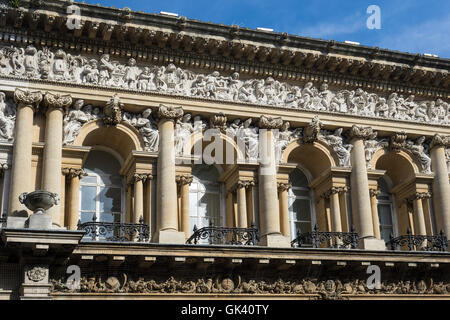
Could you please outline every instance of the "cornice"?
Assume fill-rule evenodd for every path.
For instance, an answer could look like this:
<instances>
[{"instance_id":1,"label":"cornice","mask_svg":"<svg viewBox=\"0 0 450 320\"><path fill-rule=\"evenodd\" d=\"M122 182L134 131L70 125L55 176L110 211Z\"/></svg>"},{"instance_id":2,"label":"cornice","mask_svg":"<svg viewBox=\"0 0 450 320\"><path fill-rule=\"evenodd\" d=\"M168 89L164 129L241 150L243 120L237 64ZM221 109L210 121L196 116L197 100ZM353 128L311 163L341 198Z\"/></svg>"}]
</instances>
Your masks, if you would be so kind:
<instances>
[{"instance_id":1,"label":"cornice","mask_svg":"<svg viewBox=\"0 0 450 320\"><path fill-rule=\"evenodd\" d=\"M320 77L334 77L344 82L361 82L358 86L390 91L389 86L399 86L393 92L405 87L405 93L410 92L427 91L426 95L437 96L448 94L450 83L450 60L381 49L289 35L285 33L259 31L233 26L226 26L181 18L104 7L81 3L74 3L81 8L82 18L82 29L75 32L66 28L67 15L66 7L70 2L53 0L45 2L45 11L43 4L36 6L36 0L30 8L30 1L23 0L23 8L3 9L0 13L0 29L3 41L64 48L80 52L97 54L108 53L115 57L133 57L140 61L164 64L172 61L179 66L234 72L264 77L271 76L279 79L300 80L307 74L314 76L306 81L323 81Z\"/></svg>"}]
</instances>

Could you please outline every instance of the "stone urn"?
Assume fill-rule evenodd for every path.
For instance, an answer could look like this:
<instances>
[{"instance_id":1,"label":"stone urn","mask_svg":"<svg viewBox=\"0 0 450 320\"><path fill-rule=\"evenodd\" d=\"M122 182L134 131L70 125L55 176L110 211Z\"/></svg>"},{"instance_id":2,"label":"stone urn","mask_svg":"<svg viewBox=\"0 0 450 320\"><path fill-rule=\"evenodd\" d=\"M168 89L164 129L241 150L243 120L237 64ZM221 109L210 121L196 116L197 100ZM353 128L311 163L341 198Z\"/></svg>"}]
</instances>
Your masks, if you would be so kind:
<instances>
[{"instance_id":1,"label":"stone urn","mask_svg":"<svg viewBox=\"0 0 450 320\"><path fill-rule=\"evenodd\" d=\"M45 214L46 210L50 209L53 206L59 204L60 200L59 196L55 193L52 193L48 191L38 190L30 193L24 193L19 196L19 201L35 214Z\"/></svg>"}]
</instances>

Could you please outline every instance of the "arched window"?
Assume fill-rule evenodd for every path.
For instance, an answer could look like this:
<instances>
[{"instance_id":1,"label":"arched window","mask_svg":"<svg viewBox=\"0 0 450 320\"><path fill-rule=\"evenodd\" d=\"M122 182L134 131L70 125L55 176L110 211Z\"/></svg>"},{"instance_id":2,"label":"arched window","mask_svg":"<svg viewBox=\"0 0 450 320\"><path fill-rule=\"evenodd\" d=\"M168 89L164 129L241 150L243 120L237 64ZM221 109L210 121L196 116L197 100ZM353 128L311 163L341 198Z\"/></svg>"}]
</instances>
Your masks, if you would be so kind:
<instances>
[{"instance_id":1,"label":"arched window","mask_svg":"<svg viewBox=\"0 0 450 320\"><path fill-rule=\"evenodd\" d=\"M114 156L107 152L98 150L93 150L89 153L84 166L84 171L88 174L80 180L80 217L81 223L91 222L95 213L98 222L122 222L123 218L123 203L124 205L123 179L119 174L120 164Z\"/></svg>"},{"instance_id":2,"label":"arched window","mask_svg":"<svg viewBox=\"0 0 450 320\"><path fill-rule=\"evenodd\" d=\"M219 175L218 169L213 165L195 165L192 171L193 181L189 188L190 196L190 229L192 230L195 224L199 228L209 226L211 222L215 226L224 226L224 216L225 218L223 203L223 192L221 192L222 186L218 181Z\"/></svg>"},{"instance_id":3,"label":"arched window","mask_svg":"<svg viewBox=\"0 0 450 320\"><path fill-rule=\"evenodd\" d=\"M383 177L378 180L378 187L380 191L379 195L377 197L377 204L379 220L380 232L381 239L382 239L387 243L390 239L391 232L395 237L396 233L396 223L394 207L393 200L393 195L389 192L389 187L386 180Z\"/></svg>"},{"instance_id":4,"label":"arched window","mask_svg":"<svg viewBox=\"0 0 450 320\"><path fill-rule=\"evenodd\" d=\"M311 232L316 222L315 212L313 206L311 189L308 186L308 180L304 173L300 169L296 168L290 175L289 179L292 186L288 193L289 215L291 230L291 239L297 238L296 237L298 229L302 233Z\"/></svg>"}]
</instances>

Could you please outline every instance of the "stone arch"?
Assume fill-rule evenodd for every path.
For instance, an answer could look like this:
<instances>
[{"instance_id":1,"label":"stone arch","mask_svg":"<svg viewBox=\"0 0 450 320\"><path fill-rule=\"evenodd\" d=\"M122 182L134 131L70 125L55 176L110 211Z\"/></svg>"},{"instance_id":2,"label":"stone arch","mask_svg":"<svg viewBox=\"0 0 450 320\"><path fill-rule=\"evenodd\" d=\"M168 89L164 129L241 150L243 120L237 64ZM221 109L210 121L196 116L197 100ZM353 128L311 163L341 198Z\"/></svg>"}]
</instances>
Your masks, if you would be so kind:
<instances>
[{"instance_id":1,"label":"stone arch","mask_svg":"<svg viewBox=\"0 0 450 320\"><path fill-rule=\"evenodd\" d=\"M413 157L407 152L402 150L397 152L389 151L383 148L376 151L370 162L372 168L375 169L386 170L386 174L391 180L394 186L406 180L411 177L420 172L421 167Z\"/></svg>"},{"instance_id":2,"label":"stone arch","mask_svg":"<svg viewBox=\"0 0 450 320\"><path fill-rule=\"evenodd\" d=\"M287 146L282 155L282 162L296 163L311 174L313 178L317 178L323 172L336 165L338 161L336 154L329 147L326 143L319 141L312 143L305 144L300 139L296 139Z\"/></svg>"},{"instance_id":3,"label":"stone arch","mask_svg":"<svg viewBox=\"0 0 450 320\"><path fill-rule=\"evenodd\" d=\"M99 120L86 123L81 129L73 144L75 146L105 146L119 153L123 159L126 159L131 152L135 150L138 151L143 151L144 141L136 129L124 123L117 124L116 126L105 126L100 119Z\"/></svg>"}]
</instances>

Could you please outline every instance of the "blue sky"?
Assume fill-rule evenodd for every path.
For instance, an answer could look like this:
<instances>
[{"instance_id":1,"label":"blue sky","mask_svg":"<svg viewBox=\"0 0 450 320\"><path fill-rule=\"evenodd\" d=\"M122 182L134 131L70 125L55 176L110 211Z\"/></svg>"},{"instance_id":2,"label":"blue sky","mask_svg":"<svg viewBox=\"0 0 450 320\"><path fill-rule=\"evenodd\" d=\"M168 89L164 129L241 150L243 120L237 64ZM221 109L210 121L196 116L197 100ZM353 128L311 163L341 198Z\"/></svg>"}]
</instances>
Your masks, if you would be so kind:
<instances>
[{"instance_id":1,"label":"blue sky","mask_svg":"<svg viewBox=\"0 0 450 320\"><path fill-rule=\"evenodd\" d=\"M167 0L163 1L141 0L86 0L87 3L111 6L118 8L129 7L134 10L155 13L162 11L174 12L191 19L195 19L230 25L235 24L244 27L252 28L263 27L275 29L273 31L329 40L343 41L347 40L359 42L363 45L374 46L413 53L427 53L436 54L443 58L450 58L450 1L446 0L351 0L237 0ZM376 5L380 7L381 13L381 30L369 30L366 26L366 21L369 16L366 11L369 5Z\"/></svg>"}]
</instances>

